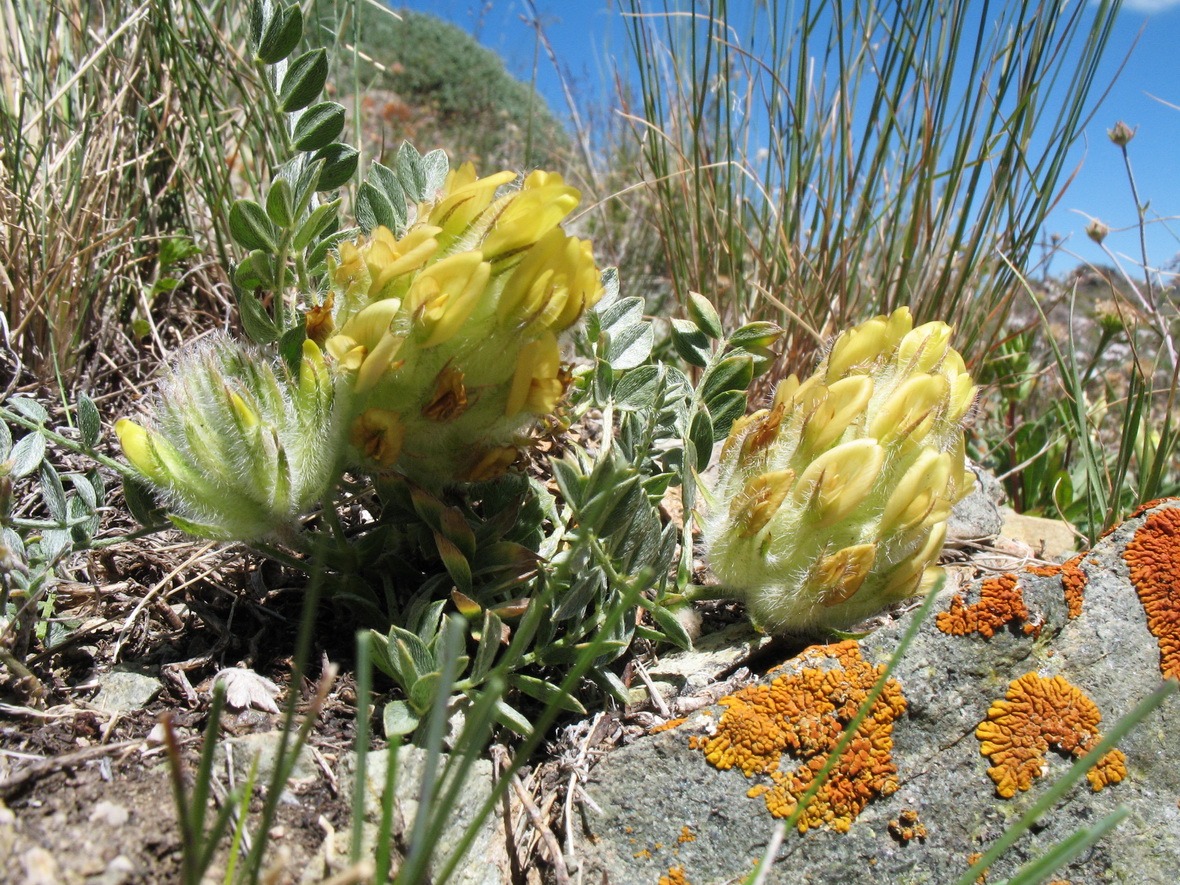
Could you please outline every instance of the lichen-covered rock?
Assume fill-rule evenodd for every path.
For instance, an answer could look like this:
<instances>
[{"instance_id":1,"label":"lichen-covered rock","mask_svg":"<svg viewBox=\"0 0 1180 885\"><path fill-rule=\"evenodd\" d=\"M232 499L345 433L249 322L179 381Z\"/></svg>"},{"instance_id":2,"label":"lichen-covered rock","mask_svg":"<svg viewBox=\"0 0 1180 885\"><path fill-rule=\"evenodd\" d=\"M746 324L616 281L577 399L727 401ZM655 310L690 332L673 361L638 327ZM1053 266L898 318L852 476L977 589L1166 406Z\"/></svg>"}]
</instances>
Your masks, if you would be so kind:
<instances>
[{"instance_id":1,"label":"lichen-covered rock","mask_svg":"<svg viewBox=\"0 0 1180 885\"><path fill-rule=\"evenodd\" d=\"M823 813L805 832L788 832L768 881L782 883L908 883L953 881L1081 755L1158 684L1178 639L1169 613L1180 609L1180 580L1163 579L1180 557L1180 503L1166 501L1133 516L1087 553L1062 566L987 579L940 599L895 673L897 716L875 735L875 750L852 758L881 769L881 784L845 823ZM657 882L673 869L692 885L725 882L744 876L764 850L776 823L767 797L792 773L817 770L825 754L800 752L802 745L825 746L842 714L833 687L856 695L859 676L822 678L850 666L849 643L811 650L776 669L739 700L698 712L680 724L604 756L586 789L603 813L585 815L590 835L578 847L589 882L605 877L614 885ZM990 870L989 882L1009 877L1024 863L1123 804L1131 812L1115 831L1056 875L1071 882L1173 883L1180 859L1180 698L1173 697L1129 735ZM873 671L887 661L907 623L904 618L856 643L856 658ZM748 715L740 730L725 728L725 719L739 706ZM718 736L746 746L720 748ZM818 710L832 708L809 721L804 709ZM692 841L677 839L688 828Z\"/></svg>"}]
</instances>

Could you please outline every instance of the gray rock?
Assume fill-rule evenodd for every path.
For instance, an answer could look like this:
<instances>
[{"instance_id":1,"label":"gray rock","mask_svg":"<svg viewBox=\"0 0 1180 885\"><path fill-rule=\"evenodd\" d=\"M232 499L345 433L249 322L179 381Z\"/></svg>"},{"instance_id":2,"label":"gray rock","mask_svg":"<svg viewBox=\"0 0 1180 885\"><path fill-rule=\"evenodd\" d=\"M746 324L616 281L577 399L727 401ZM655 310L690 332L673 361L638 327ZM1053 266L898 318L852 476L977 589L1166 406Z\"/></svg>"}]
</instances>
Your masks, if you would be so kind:
<instances>
[{"instance_id":1,"label":"gray rock","mask_svg":"<svg viewBox=\"0 0 1180 885\"><path fill-rule=\"evenodd\" d=\"M129 712L143 708L158 695L162 687L161 681L156 677L129 669L117 668L98 677L99 690L92 702L97 708L110 712Z\"/></svg>"},{"instance_id":2,"label":"gray rock","mask_svg":"<svg viewBox=\"0 0 1180 885\"><path fill-rule=\"evenodd\" d=\"M999 505L1005 497L1001 484L992 473L976 465L970 465L978 480L970 494L954 506L947 522L947 544L964 543L968 541L983 542L996 538L1004 527Z\"/></svg>"},{"instance_id":3,"label":"gray rock","mask_svg":"<svg viewBox=\"0 0 1180 885\"><path fill-rule=\"evenodd\" d=\"M255 784L263 785L268 784L273 772L282 734L279 730L268 731L232 737L219 741L214 752L215 771L225 771L227 755L234 773L235 783L242 783L248 777L254 758L258 756L258 766L255 776ZM302 781L321 776L321 772L314 760L309 748L305 746L301 751L292 769L291 780ZM287 746L293 746L294 735Z\"/></svg>"},{"instance_id":4,"label":"gray rock","mask_svg":"<svg viewBox=\"0 0 1180 885\"><path fill-rule=\"evenodd\" d=\"M511 880L503 819L497 807L481 825L468 852L450 881L462 885L498 885ZM453 853L491 792L493 785L492 763L486 759L478 759L474 763L434 847L436 867ZM419 805L418 796L427 757L425 749L407 745L398 750L398 766L393 819L394 844L408 845ZM365 856L372 856L382 812L381 805L390 754L389 749L370 752L367 756L364 836ZM355 779L355 755L349 754L344 761L345 776L341 777L342 799L350 803ZM447 756L443 753L439 766L446 764Z\"/></svg>"},{"instance_id":5,"label":"gray rock","mask_svg":"<svg viewBox=\"0 0 1180 885\"><path fill-rule=\"evenodd\" d=\"M895 673L908 706L892 730L892 761L897 767L897 791L871 799L845 834L826 827L787 833L768 881L780 883L943 883L955 881L969 866L968 856L985 850L1072 764L1072 757L1051 749L1029 791L1000 798L975 731L993 702L1004 697L1011 682L1031 672L1044 677L1063 676L1095 704L1103 717L1097 728L1102 734L1160 684L1160 652L1120 554L1144 518L1140 516L1104 538L1081 564L1088 578L1081 615L1069 620L1060 578L1019 575L1031 622L1043 622L1039 636L1026 635L1018 623L1000 627L993 637L946 635L928 618ZM698 713L675 729L649 736L608 754L592 772L587 791L604 814L584 813L589 836L578 843L587 881L651 884L677 866L692 885L726 882L746 875L764 850L775 824L764 799L746 793L766 777L713 768L688 742L693 735L708 736L723 711L717 707L711 717ZM1056 874L1074 883L1174 883L1180 868L1180 698L1173 696L1118 745L1126 757L1127 778L1096 793L1084 778L992 867L988 881L1001 880L1063 839L1123 805L1131 812L1116 830ZM904 618L860 641L861 655L874 665L887 662L909 620ZM917 811L927 836L905 842L889 833L889 824L905 810ZM934 613L948 611L952 595L948 590L935 602ZM978 581L964 600L969 604L980 598ZM800 764L784 755L784 771ZM780 672L801 670L797 660Z\"/></svg>"}]
</instances>

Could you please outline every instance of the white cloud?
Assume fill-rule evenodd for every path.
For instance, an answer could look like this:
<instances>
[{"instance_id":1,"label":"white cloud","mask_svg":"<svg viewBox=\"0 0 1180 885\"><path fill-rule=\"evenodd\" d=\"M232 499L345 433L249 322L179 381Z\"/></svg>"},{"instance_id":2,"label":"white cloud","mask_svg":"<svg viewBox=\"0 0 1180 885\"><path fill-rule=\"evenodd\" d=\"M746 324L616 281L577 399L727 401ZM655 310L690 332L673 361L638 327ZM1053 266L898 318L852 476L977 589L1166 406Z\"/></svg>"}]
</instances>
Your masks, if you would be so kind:
<instances>
[{"instance_id":1,"label":"white cloud","mask_svg":"<svg viewBox=\"0 0 1180 885\"><path fill-rule=\"evenodd\" d=\"M1127 10L1144 14L1149 14L1156 13L1180 6L1180 0L1125 0L1123 8Z\"/></svg>"}]
</instances>

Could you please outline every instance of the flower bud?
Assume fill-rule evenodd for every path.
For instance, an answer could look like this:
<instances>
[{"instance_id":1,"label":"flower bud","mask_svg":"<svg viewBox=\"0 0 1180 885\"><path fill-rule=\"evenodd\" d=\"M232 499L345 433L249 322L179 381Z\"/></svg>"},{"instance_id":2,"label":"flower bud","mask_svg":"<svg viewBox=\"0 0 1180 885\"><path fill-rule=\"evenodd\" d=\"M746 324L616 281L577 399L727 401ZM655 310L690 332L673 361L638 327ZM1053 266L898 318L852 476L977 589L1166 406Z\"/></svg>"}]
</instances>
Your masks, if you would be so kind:
<instances>
[{"instance_id":1,"label":"flower bud","mask_svg":"<svg viewBox=\"0 0 1180 885\"><path fill-rule=\"evenodd\" d=\"M1085 227L1085 233L1091 240L1100 245L1108 235L1110 231L1108 226L1098 219L1094 219Z\"/></svg>"},{"instance_id":2,"label":"flower bud","mask_svg":"<svg viewBox=\"0 0 1180 885\"><path fill-rule=\"evenodd\" d=\"M1132 128L1122 121L1117 121L1113 128L1108 130L1108 136L1113 143L1120 147L1125 147L1133 138L1137 130Z\"/></svg>"},{"instance_id":3,"label":"flower bud","mask_svg":"<svg viewBox=\"0 0 1180 885\"><path fill-rule=\"evenodd\" d=\"M305 341L298 377L290 375L284 363L271 361L261 351L218 338L183 353L157 395L149 428L124 418L116 423L116 432L127 459L161 495L178 525L193 533L220 540L250 540L294 529L300 516L314 507L336 479L342 442L335 413L335 396L317 345Z\"/></svg>"}]
</instances>

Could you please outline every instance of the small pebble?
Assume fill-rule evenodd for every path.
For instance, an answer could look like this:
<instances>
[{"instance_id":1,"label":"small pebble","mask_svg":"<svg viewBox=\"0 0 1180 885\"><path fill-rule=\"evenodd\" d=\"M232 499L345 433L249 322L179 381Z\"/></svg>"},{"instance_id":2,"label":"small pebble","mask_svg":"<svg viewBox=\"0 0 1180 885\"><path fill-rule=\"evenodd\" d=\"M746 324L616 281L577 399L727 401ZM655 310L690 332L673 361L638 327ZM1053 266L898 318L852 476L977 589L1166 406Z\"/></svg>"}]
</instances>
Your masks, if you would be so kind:
<instances>
[{"instance_id":1,"label":"small pebble","mask_svg":"<svg viewBox=\"0 0 1180 885\"><path fill-rule=\"evenodd\" d=\"M100 800L93 808L89 817L90 822L102 823L112 827L119 827L125 825L129 819L130 813L126 807L106 800Z\"/></svg>"}]
</instances>

